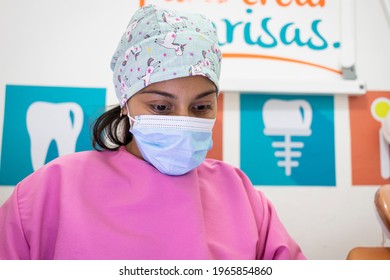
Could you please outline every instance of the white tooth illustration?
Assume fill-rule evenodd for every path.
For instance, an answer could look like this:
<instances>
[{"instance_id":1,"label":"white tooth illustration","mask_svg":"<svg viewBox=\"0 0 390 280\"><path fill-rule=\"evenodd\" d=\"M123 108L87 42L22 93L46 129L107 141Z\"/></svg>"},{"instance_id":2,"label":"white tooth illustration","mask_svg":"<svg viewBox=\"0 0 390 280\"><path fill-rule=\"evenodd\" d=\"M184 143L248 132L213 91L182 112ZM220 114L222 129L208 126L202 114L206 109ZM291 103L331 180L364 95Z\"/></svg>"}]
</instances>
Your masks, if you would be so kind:
<instances>
[{"instance_id":1,"label":"white tooth illustration","mask_svg":"<svg viewBox=\"0 0 390 280\"><path fill-rule=\"evenodd\" d=\"M26 118L27 128L30 137L31 147L31 154L32 164L34 171L44 165L50 144L54 140L57 145L59 156L75 152L77 140L82 128L84 116L82 109L77 103L68 102L64 103L35 102L31 104L28 109Z\"/></svg>"},{"instance_id":2,"label":"white tooth illustration","mask_svg":"<svg viewBox=\"0 0 390 280\"><path fill-rule=\"evenodd\" d=\"M264 134L268 136L284 136L284 141L276 141L272 142L272 147L279 149L275 153L275 157L283 159L278 162L278 166L285 168L285 176L290 176L292 172L292 167L299 167L299 162L292 159L301 157L301 152L292 149L304 148L304 142L293 142L291 138L294 136L311 136L312 109L309 103L304 100L289 100L269 99L263 106L262 115L263 113L264 129Z\"/></svg>"}]
</instances>

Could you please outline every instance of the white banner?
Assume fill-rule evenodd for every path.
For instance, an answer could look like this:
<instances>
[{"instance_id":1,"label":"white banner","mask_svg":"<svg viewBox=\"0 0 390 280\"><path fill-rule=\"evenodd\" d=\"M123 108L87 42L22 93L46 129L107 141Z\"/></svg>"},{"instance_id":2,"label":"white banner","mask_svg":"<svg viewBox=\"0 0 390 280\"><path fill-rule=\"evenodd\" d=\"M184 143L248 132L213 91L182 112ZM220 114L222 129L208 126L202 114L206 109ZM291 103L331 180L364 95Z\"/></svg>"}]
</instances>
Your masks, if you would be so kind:
<instances>
[{"instance_id":1,"label":"white banner","mask_svg":"<svg viewBox=\"0 0 390 280\"><path fill-rule=\"evenodd\" d=\"M141 0L139 5L153 4L172 9L199 12L209 17L217 28L219 40L224 59L223 64L221 85L224 90L268 92L314 93L365 93L365 84L357 79L355 71L355 44L354 40L355 24L354 14L355 10L354 0L221 0Z\"/></svg>"},{"instance_id":2,"label":"white banner","mask_svg":"<svg viewBox=\"0 0 390 280\"><path fill-rule=\"evenodd\" d=\"M121 261L0 261L0 279L15 280L26 279L53 280L85 279L104 280L145 279L203 279L207 280L218 279L270 279L274 280L297 279L303 280L322 279L380 279L390 275L389 261L129 261L123 260Z\"/></svg>"}]
</instances>

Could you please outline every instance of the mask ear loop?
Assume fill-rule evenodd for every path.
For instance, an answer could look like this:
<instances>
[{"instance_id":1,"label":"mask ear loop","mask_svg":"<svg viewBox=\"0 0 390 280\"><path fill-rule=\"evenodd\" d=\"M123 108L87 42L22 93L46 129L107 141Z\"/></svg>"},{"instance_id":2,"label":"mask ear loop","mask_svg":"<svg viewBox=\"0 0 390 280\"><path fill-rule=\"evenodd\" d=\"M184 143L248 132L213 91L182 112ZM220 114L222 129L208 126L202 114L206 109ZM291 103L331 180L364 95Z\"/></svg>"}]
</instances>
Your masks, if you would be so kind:
<instances>
[{"instance_id":1,"label":"mask ear loop","mask_svg":"<svg viewBox=\"0 0 390 280\"><path fill-rule=\"evenodd\" d=\"M130 116L130 112L127 102L126 103L127 115L129 119L130 129L131 130L133 126L135 121L137 121L132 117Z\"/></svg>"}]
</instances>

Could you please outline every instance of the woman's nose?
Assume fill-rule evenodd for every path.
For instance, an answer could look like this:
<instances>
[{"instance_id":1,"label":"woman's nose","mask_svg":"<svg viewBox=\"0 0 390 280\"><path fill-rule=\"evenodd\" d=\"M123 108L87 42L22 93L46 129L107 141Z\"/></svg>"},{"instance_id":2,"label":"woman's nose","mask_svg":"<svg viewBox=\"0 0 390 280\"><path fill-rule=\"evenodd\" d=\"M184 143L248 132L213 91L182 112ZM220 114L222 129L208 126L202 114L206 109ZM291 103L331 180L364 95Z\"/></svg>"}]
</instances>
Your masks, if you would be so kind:
<instances>
[{"instance_id":1,"label":"woman's nose","mask_svg":"<svg viewBox=\"0 0 390 280\"><path fill-rule=\"evenodd\" d=\"M183 108L179 107L175 112L175 115L180 116L193 116L193 113L188 108L184 108L183 106Z\"/></svg>"}]
</instances>

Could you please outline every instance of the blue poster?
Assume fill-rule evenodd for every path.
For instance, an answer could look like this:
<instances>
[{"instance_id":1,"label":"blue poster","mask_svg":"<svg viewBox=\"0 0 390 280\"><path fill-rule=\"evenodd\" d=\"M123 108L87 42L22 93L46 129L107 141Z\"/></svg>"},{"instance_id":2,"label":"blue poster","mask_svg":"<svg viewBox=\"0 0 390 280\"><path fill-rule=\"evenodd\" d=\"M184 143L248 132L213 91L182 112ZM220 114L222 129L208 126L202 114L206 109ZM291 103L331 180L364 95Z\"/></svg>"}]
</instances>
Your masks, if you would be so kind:
<instances>
[{"instance_id":1,"label":"blue poster","mask_svg":"<svg viewBox=\"0 0 390 280\"><path fill-rule=\"evenodd\" d=\"M306 96L247 94L242 93L240 97L241 124L240 155L240 167L249 177L254 185L307 186L336 186L335 162L334 115L334 96Z\"/></svg>"},{"instance_id":2,"label":"blue poster","mask_svg":"<svg viewBox=\"0 0 390 280\"><path fill-rule=\"evenodd\" d=\"M0 172L0 185L15 185L28 175L56 157L79 151L92 150L90 128L93 121L104 111L106 95L106 90L99 88L44 87L40 86L26 86L6 85L5 103Z\"/></svg>"}]
</instances>

